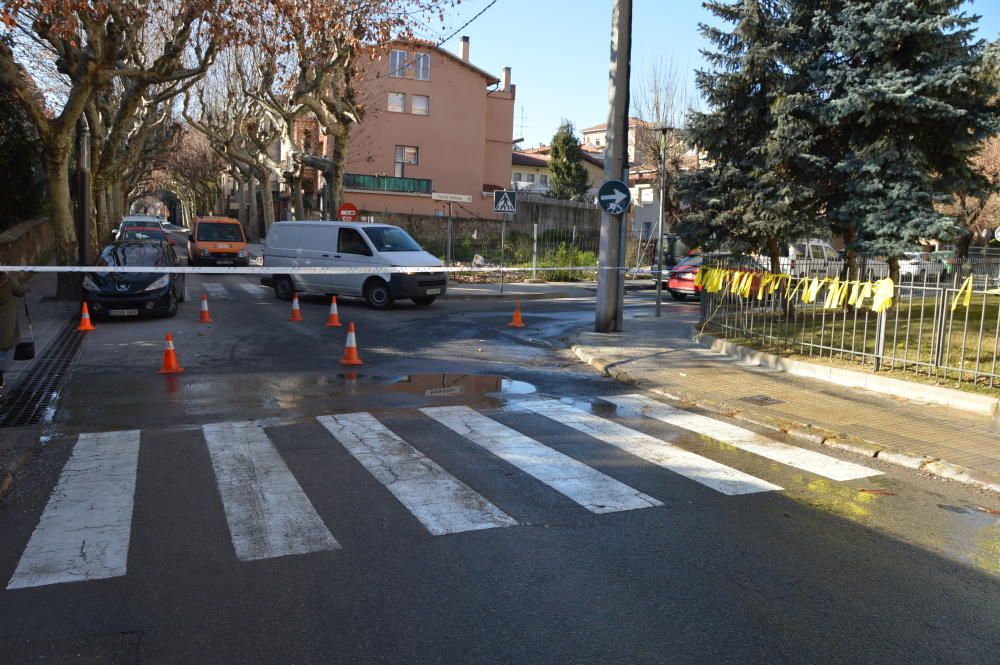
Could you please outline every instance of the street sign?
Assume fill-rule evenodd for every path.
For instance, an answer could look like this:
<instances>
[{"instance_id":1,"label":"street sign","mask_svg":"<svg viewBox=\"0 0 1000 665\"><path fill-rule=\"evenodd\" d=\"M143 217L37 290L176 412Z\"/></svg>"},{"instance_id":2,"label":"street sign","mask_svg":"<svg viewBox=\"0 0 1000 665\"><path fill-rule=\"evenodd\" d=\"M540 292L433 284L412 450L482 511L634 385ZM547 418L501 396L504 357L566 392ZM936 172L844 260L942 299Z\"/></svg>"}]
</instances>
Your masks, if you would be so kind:
<instances>
[{"instance_id":1,"label":"street sign","mask_svg":"<svg viewBox=\"0 0 1000 665\"><path fill-rule=\"evenodd\" d=\"M432 195L432 200L449 202L472 203L472 198L470 195L454 194L433 192Z\"/></svg>"},{"instance_id":2,"label":"street sign","mask_svg":"<svg viewBox=\"0 0 1000 665\"><path fill-rule=\"evenodd\" d=\"M359 210L357 206L351 203L344 202L338 209L338 217L341 221L350 222L357 221L359 214Z\"/></svg>"},{"instance_id":3,"label":"street sign","mask_svg":"<svg viewBox=\"0 0 1000 665\"><path fill-rule=\"evenodd\" d=\"M494 213L514 214L516 211L516 199L517 195L516 191L502 190L494 190Z\"/></svg>"},{"instance_id":4,"label":"street sign","mask_svg":"<svg viewBox=\"0 0 1000 665\"><path fill-rule=\"evenodd\" d=\"M631 203L631 194L629 188L624 182L617 180L609 180L602 184L598 192L598 205L607 213L613 215L620 215L627 211Z\"/></svg>"}]
</instances>

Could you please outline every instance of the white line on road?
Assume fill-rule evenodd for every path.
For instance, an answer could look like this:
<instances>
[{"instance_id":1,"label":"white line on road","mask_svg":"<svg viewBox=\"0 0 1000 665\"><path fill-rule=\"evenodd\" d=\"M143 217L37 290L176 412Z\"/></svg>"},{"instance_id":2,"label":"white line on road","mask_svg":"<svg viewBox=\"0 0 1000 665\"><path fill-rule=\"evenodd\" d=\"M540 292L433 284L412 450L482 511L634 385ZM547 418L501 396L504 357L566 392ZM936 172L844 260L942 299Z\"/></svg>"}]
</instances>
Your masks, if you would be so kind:
<instances>
[{"instance_id":1,"label":"white line on road","mask_svg":"<svg viewBox=\"0 0 1000 665\"><path fill-rule=\"evenodd\" d=\"M657 465L665 468L727 495L737 495L768 491L782 490L781 487L690 452L638 431L600 417L578 408L550 400L523 400L519 405Z\"/></svg>"},{"instance_id":2,"label":"white line on road","mask_svg":"<svg viewBox=\"0 0 1000 665\"><path fill-rule=\"evenodd\" d=\"M211 458L237 558L244 561L326 550L339 549L339 545L327 528L262 427L249 421L206 425L202 428Z\"/></svg>"},{"instance_id":3,"label":"white line on road","mask_svg":"<svg viewBox=\"0 0 1000 665\"><path fill-rule=\"evenodd\" d=\"M245 292L256 298L264 298L268 293L264 287L260 285L249 284L244 282L240 282L239 285Z\"/></svg>"},{"instance_id":4,"label":"white line on road","mask_svg":"<svg viewBox=\"0 0 1000 665\"><path fill-rule=\"evenodd\" d=\"M552 449L521 433L464 406L421 408L423 413L556 490L594 513L606 513L661 506L661 502L634 489L564 454Z\"/></svg>"},{"instance_id":5,"label":"white line on road","mask_svg":"<svg viewBox=\"0 0 1000 665\"><path fill-rule=\"evenodd\" d=\"M202 284L203 289L214 299L230 299L231 296L228 290L220 283L214 283L206 282Z\"/></svg>"},{"instance_id":6,"label":"white line on road","mask_svg":"<svg viewBox=\"0 0 1000 665\"><path fill-rule=\"evenodd\" d=\"M7 587L11 589L116 577L126 574L140 438L139 430L80 434L52 495Z\"/></svg>"},{"instance_id":7,"label":"white line on road","mask_svg":"<svg viewBox=\"0 0 1000 665\"><path fill-rule=\"evenodd\" d=\"M408 444L368 413L354 413L335 416L318 416L320 423L435 536L466 531L518 525L516 521L413 447Z\"/></svg>"},{"instance_id":8,"label":"white line on road","mask_svg":"<svg viewBox=\"0 0 1000 665\"><path fill-rule=\"evenodd\" d=\"M621 407L639 410L643 415L711 438L768 459L838 481L843 481L881 475L881 472L864 466L844 461L816 452L779 442L755 432L708 417L674 408L638 394L602 397L606 401Z\"/></svg>"}]
</instances>

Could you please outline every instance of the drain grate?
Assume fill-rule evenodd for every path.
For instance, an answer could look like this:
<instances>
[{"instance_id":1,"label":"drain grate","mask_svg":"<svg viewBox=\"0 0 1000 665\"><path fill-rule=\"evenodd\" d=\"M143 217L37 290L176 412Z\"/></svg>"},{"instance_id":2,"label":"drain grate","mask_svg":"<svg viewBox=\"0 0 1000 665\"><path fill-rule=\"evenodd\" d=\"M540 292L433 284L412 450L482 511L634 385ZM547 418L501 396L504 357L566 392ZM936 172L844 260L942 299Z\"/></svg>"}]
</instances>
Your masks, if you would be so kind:
<instances>
[{"instance_id":1,"label":"drain grate","mask_svg":"<svg viewBox=\"0 0 1000 665\"><path fill-rule=\"evenodd\" d=\"M0 427L14 427L36 424L41 420L50 404L57 396L67 371L79 354L85 335L75 332L76 321L72 318L58 333L45 351L37 356L30 368L13 385L9 386L5 396L0 402Z\"/></svg>"},{"instance_id":2,"label":"drain grate","mask_svg":"<svg viewBox=\"0 0 1000 665\"><path fill-rule=\"evenodd\" d=\"M760 394L741 398L739 400L754 404L766 406L785 403L783 401L764 394Z\"/></svg>"}]
</instances>

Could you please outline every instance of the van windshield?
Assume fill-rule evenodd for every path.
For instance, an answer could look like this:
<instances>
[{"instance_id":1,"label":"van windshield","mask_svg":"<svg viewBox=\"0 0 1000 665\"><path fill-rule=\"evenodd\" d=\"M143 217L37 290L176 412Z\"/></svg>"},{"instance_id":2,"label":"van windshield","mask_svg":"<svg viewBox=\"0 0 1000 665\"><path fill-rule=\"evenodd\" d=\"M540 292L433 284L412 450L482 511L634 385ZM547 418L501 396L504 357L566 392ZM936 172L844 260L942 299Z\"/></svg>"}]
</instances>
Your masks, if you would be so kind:
<instances>
[{"instance_id":1,"label":"van windshield","mask_svg":"<svg viewBox=\"0 0 1000 665\"><path fill-rule=\"evenodd\" d=\"M243 242L244 240L241 227L237 224L233 223L199 223L197 229L197 241L222 242Z\"/></svg>"},{"instance_id":2,"label":"van windshield","mask_svg":"<svg viewBox=\"0 0 1000 665\"><path fill-rule=\"evenodd\" d=\"M396 252L421 251L420 247L404 230L394 227L375 227L371 228L365 228L364 231L377 251L382 252Z\"/></svg>"}]
</instances>

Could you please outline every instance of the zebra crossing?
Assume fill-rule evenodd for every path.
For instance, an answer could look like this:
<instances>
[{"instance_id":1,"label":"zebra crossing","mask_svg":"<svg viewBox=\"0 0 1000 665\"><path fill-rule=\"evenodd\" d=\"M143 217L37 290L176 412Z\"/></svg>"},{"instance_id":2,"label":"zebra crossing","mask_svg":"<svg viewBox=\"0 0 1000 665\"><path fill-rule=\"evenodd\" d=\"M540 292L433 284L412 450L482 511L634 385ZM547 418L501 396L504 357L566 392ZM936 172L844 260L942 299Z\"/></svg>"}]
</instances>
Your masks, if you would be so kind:
<instances>
[{"instance_id":1,"label":"zebra crossing","mask_svg":"<svg viewBox=\"0 0 1000 665\"><path fill-rule=\"evenodd\" d=\"M258 284L245 281L213 282L203 282L193 282L185 286L185 295L188 300L199 298L203 292L212 300L233 300L241 294L246 295L258 300L265 299L274 299L273 291Z\"/></svg>"},{"instance_id":2,"label":"zebra crossing","mask_svg":"<svg viewBox=\"0 0 1000 665\"><path fill-rule=\"evenodd\" d=\"M80 434L6 588L15 589L125 576L127 567L142 434L140 430ZM249 561L343 549L271 439L267 428L256 422L242 421L202 425L199 432L208 454L236 560ZM317 416L315 423L321 447L338 445L432 536L521 526L517 515L457 477L369 412ZM521 474L515 482L540 483L594 515L663 508L663 499L646 493L468 405L419 408L426 427L457 435ZM579 435L617 449L727 497L783 490L781 486L597 414L586 405L532 396L514 401L512 409L545 418L572 435ZM635 413L678 429L697 433L784 465L841 482L878 475L879 471L790 445L709 417L677 409L638 394L599 397L628 415Z\"/></svg>"}]
</instances>

